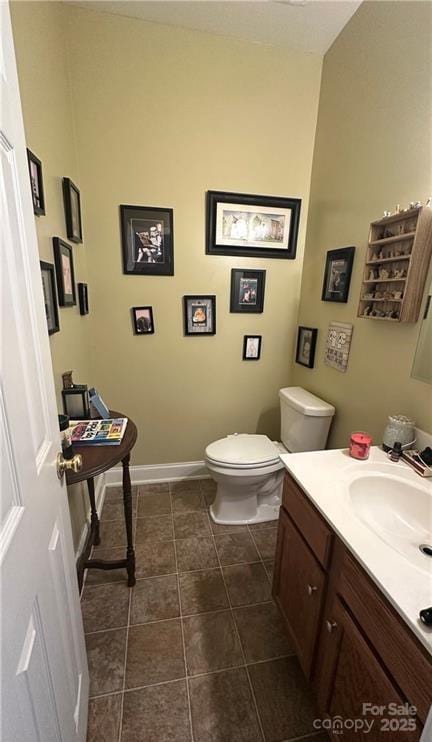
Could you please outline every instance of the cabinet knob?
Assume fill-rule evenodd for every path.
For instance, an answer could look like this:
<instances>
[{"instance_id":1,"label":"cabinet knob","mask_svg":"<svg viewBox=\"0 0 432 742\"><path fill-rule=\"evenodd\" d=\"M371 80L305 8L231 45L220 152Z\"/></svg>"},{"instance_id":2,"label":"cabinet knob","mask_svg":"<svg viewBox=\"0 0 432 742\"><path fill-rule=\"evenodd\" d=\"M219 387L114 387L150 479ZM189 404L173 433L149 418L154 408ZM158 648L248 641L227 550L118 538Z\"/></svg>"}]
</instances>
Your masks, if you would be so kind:
<instances>
[{"instance_id":1,"label":"cabinet knob","mask_svg":"<svg viewBox=\"0 0 432 742\"><path fill-rule=\"evenodd\" d=\"M332 621L326 620L326 627L328 632L331 633L337 628L337 623L334 621Z\"/></svg>"},{"instance_id":2,"label":"cabinet knob","mask_svg":"<svg viewBox=\"0 0 432 742\"><path fill-rule=\"evenodd\" d=\"M312 596L314 592L315 592L318 590L317 586L313 586L309 584L308 583L307 589L308 595L311 596Z\"/></svg>"}]
</instances>

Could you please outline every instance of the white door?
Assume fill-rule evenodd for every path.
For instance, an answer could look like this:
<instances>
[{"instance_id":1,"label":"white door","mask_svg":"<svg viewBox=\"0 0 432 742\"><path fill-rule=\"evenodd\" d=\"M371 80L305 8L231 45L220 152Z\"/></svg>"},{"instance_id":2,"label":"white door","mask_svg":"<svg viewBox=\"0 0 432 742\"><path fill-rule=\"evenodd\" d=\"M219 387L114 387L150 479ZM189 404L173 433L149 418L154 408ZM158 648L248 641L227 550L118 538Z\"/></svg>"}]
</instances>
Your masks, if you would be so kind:
<instances>
[{"instance_id":1,"label":"white door","mask_svg":"<svg viewBox=\"0 0 432 742\"><path fill-rule=\"evenodd\" d=\"M1 164L0 187L1 215L1 306L2 342L0 392L1 466L1 512L0 535L1 588L1 742L84 742L86 734L88 694L88 674L65 483L57 480L55 460L60 447L52 371L42 292L36 236L28 175L24 134L8 4L2 1L0 5L1 20L0 91L0 142Z\"/></svg>"}]
</instances>

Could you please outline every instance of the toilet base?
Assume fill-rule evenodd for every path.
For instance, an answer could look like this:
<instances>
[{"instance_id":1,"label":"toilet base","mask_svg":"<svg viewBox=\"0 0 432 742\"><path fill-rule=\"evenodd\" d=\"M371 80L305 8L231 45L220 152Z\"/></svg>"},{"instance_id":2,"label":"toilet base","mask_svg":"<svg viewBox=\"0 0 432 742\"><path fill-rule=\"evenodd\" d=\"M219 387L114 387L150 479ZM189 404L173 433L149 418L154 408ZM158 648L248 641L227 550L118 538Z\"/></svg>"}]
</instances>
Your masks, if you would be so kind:
<instances>
[{"instance_id":1,"label":"toilet base","mask_svg":"<svg viewBox=\"0 0 432 742\"><path fill-rule=\"evenodd\" d=\"M263 503L256 508L256 513L254 517L245 519L237 519L218 517L215 514L213 510L213 505L210 506L210 514L212 519L216 524L227 525L249 525L277 520L279 516L280 503L274 505L265 503Z\"/></svg>"},{"instance_id":2,"label":"toilet base","mask_svg":"<svg viewBox=\"0 0 432 742\"><path fill-rule=\"evenodd\" d=\"M210 508L210 516L215 523L223 525L247 525L277 520L281 503L284 468L280 466L274 471L266 474L240 475L228 475L215 471L214 467L211 472L217 483L216 497Z\"/></svg>"}]
</instances>

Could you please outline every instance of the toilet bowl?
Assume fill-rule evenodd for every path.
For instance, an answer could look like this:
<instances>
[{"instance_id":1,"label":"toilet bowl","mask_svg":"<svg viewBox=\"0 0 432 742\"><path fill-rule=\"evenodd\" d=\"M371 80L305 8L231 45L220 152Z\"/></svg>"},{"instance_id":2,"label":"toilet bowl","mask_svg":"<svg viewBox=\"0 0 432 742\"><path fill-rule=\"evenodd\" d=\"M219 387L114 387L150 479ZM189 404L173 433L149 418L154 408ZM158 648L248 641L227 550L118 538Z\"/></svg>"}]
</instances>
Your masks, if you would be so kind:
<instances>
[{"instance_id":1,"label":"toilet bowl","mask_svg":"<svg viewBox=\"0 0 432 742\"><path fill-rule=\"evenodd\" d=\"M299 387L288 387L279 391L281 414L281 443L273 441L265 435L245 434L233 434L209 444L205 452L205 462L211 476L217 483L216 497L210 508L210 515L215 523L228 525L254 524L278 519L282 490L284 466L280 458L280 454L324 449L335 408L307 391Z\"/></svg>"}]
</instances>

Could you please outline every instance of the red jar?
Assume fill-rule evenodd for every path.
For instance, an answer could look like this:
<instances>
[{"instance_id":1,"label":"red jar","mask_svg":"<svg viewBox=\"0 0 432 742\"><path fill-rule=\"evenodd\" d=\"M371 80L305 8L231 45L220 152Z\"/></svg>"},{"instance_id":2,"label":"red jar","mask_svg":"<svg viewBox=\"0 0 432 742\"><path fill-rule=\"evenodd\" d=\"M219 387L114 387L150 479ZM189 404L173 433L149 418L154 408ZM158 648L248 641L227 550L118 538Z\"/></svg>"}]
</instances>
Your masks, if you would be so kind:
<instances>
[{"instance_id":1,"label":"red jar","mask_svg":"<svg viewBox=\"0 0 432 742\"><path fill-rule=\"evenodd\" d=\"M350 456L356 459L360 460L364 460L368 459L371 445L372 443L372 438L370 434L363 432L352 432L350 439L349 452Z\"/></svg>"}]
</instances>

